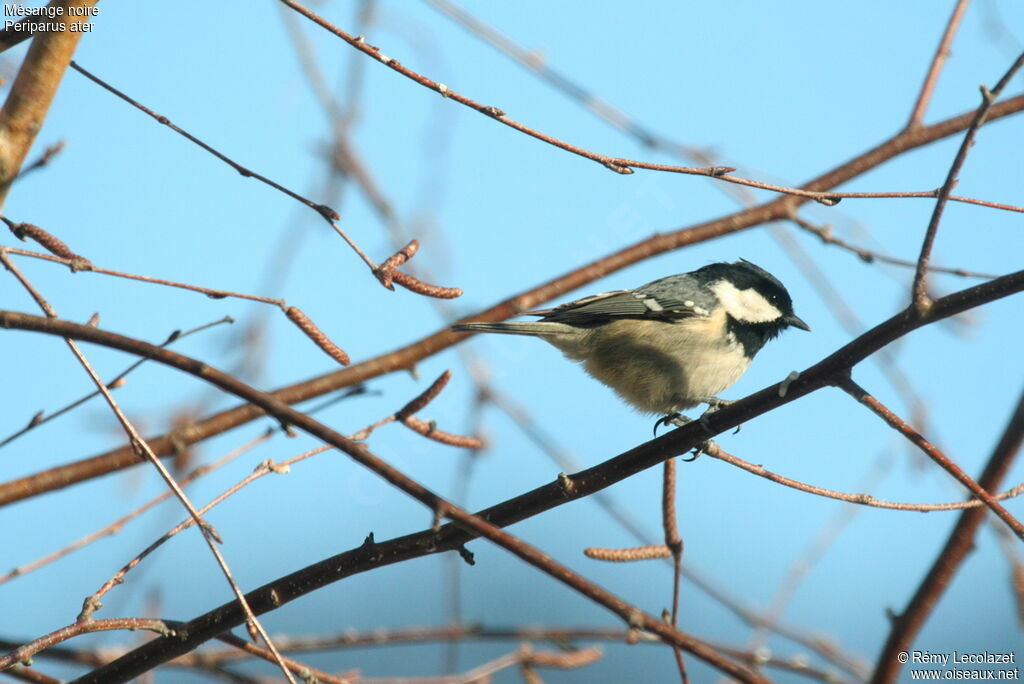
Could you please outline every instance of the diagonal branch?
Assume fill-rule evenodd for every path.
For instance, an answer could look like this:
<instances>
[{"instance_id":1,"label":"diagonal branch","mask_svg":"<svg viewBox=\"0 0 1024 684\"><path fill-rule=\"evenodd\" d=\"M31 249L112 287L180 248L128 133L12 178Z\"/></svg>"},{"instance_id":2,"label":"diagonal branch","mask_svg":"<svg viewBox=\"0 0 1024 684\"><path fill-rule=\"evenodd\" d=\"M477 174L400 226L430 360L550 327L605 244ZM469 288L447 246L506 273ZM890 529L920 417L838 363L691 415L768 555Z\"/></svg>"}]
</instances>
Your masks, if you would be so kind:
<instances>
[{"instance_id":1,"label":"diagonal branch","mask_svg":"<svg viewBox=\"0 0 1024 684\"><path fill-rule=\"evenodd\" d=\"M961 565L974 546L975 535L987 516L984 508L973 508L962 513L939 554L904 611L894 618L891 632L878 658L871 682L881 684L895 681L901 669L897 654L908 649L924 623L935 607ZM1024 393L1012 412L1008 424L977 481L982 488L991 491L998 487L1008 472L1024 441Z\"/></svg>"},{"instance_id":2,"label":"diagonal branch","mask_svg":"<svg viewBox=\"0 0 1024 684\"><path fill-rule=\"evenodd\" d=\"M731 175L734 167L716 166L695 167L655 163L602 154L572 144L510 118L505 112L497 107L483 104L452 90L447 86L408 68L382 52L380 48L367 43L364 36L354 36L341 29L295 0L279 0L285 5L344 41L357 50L420 85L526 135L568 152L596 162L614 172L625 175L633 174L635 169L641 169L689 175L705 176L729 183L813 200L832 207L845 197L935 197L937 191L909 192L830 193L812 189L788 187ZM618 128L626 130L636 136L648 146L654 146L653 140L644 130L635 128L628 119L623 120L615 108L602 107L601 101L590 98L584 100L590 109ZM565 78L546 70L544 78L577 100L584 97L579 88L570 84ZM668 144L674 152L692 156L703 162L708 159L706 154L677 145ZM507 41L500 49L508 54ZM523 57L513 57L524 64ZM964 201L981 203L975 200L968 199Z\"/></svg>"},{"instance_id":3,"label":"diagonal branch","mask_svg":"<svg viewBox=\"0 0 1024 684\"><path fill-rule=\"evenodd\" d=\"M253 178L301 203L317 212L328 224L349 246L376 276L380 268L337 223L341 218L339 213L329 206L315 202L267 177L244 166L178 126L165 116L155 112L72 61L70 66L87 78L214 156L232 168L245 178ZM395 271L392 276L393 280L407 289L427 296L447 299L462 296L462 290L458 288L441 287L422 282L407 273ZM394 289L390 279L382 285L389 289Z\"/></svg>"},{"instance_id":4,"label":"diagonal branch","mask_svg":"<svg viewBox=\"0 0 1024 684\"><path fill-rule=\"evenodd\" d=\"M912 299L914 307L919 313L923 313L929 305L929 298L926 291L926 282L928 266L937 230L950 195L958 181L957 177L978 132L986 120L998 97L1017 71L1024 65L1024 53L1021 53L992 90L981 85L982 103L978 108L960 146L939 193L922 245L912 286Z\"/></svg>"},{"instance_id":5,"label":"diagonal branch","mask_svg":"<svg viewBox=\"0 0 1024 684\"><path fill-rule=\"evenodd\" d=\"M796 207L809 200L797 197L780 197L768 203L742 210L718 219L650 237L498 303L473 316L473 320L503 320L642 260L674 249L742 231L767 222L788 218ZM413 367L416 363L453 345L466 337L451 332L446 327L408 345L352 366L278 389L272 393L275 398L290 404L306 400L389 373ZM872 149L807 183L802 187L820 191L832 188L860 175L905 152L962 131L968 127L974 115L973 111L934 124L898 134ZM119 449L0 484L0 506L135 465L137 461L130 449ZM174 443L191 445L258 418L263 413L251 405L239 405L193 423L185 434L156 437L148 441L158 455L167 456L173 453ZM989 114L991 120L1024 111L1024 94L995 104Z\"/></svg>"},{"instance_id":6,"label":"diagonal branch","mask_svg":"<svg viewBox=\"0 0 1024 684\"><path fill-rule=\"evenodd\" d=\"M137 453L140 460L148 460L156 469L168 487L180 501L200 530L203 537L232 590L245 611L247 624L250 628L255 641L257 634L262 638L276 658L290 684L296 684L267 633L246 602L245 598L217 544L220 540L213 528L203 519L181 487L126 416L90 362L73 339L65 337L65 342L91 379L109 406L128 438L130 446ZM28 291L50 320L56 320L57 314L53 308L24 276L8 257L4 248L0 248L0 261ZM88 623L101 604L89 597L86 601L77 622Z\"/></svg>"},{"instance_id":7,"label":"diagonal branch","mask_svg":"<svg viewBox=\"0 0 1024 684\"><path fill-rule=\"evenodd\" d=\"M758 675L723 659L702 642L639 610L554 561L538 550L503 532L500 528L600 490L692 448L707 439L705 428L698 420L571 477L566 476L475 515L449 503L355 443L271 395L265 394L196 360L153 345L88 326L14 312L0 311L0 328L25 329L87 341L145 356L192 374L252 403L255 409L269 414L339 448L440 515L451 519L454 523L395 540L385 549L368 538L367 543L353 552L317 564L249 593L246 598L255 613L263 613L329 583L367 569L462 546L475 537L485 537L624 618L632 626L654 632L666 643L677 645L730 674L748 681L758 681ZM922 326L1024 290L1024 270L938 299L924 319L908 308L785 383L777 383L717 411L708 422L715 435L827 385L885 345ZM155 639L81 682L120 681L106 678L115 670L128 678L188 650L245 620L234 601L190 622L187 639Z\"/></svg>"},{"instance_id":8,"label":"diagonal branch","mask_svg":"<svg viewBox=\"0 0 1024 684\"><path fill-rule=\"evenodd\" d=\"M647 614L552 559L541 551L503 531L500 527L449 502L373 454L362 444L353 441L307 415L204 363L160 347L92 327L59 320L9 312L0 315L0 327L18 327L93 342L141 355L182 370L249 401L284 424L291 424L339 449L393 485L432 510L437 518L445 517L477 536L486 538L618 615L630 625L656 634L666 642L684 649L724 672L743 682L766 682L760 675L724 657L702 641L653 616ZM167 643L149 642L142 650L161 649L159 659L124 657L77 680L81 682L115 682L126 681L177 655L191 650L193 633L186 627L184 638L176 636ZM244 596L238 598L248 613L257 611ZM372 534L364 545L373 554ZM286 600L276 594L275 603L280 605Z\"/></svg>"},{"instance_id":9,"label":"diagonal branch","mask_svg":"<svg viewBox=\"0 0 1024 684\"><path fill-rule=\"evenodd\" d=\"M34 37L9 94L0 112L0 206L2 206L12 183L17 176L32 144L46 117L48 110L79 41L83 33L70 30L70 25L76 20L67 9L92 7L99 0L52 0L47 7L61 8L60 15L45 23L58 25L58 30L37 32Z\"/></svg>"},{"instance_id":10,"label":"diagonal branch","mask_svg":"<svg viewBox=\"0 0 1024 684\"><path fill-rule=\"evenodd\" d=\"M946 455L847 375L836 381L836 385L881 418L915 445L950 474L1010 527L1019 538L1024 542L1024 525L1005 509L993 495L969 476Z\"/></svg>"},{"instance_id":11,"label":"diagonal branch","mask_svg":"<svg viewBox=\"0 0 1024 684\"><path fill-rule=\"evenodd\" d=\"M907 128L921 125L926 111L929 105L940 74L951 52L950 48L970 0L958 0L934 55L927 74L907 124Z\"/></svg>"}]
</instances>

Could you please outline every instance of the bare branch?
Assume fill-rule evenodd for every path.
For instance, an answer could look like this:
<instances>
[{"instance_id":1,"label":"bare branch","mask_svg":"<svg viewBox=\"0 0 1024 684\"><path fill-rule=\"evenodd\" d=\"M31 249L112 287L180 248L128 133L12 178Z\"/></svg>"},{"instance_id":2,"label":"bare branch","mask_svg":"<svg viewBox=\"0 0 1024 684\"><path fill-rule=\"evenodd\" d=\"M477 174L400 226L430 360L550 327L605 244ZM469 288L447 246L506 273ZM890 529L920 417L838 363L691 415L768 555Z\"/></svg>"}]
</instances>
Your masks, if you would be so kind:
<instances>
[{"instance_id":1,"label":"bare branch","mask_svg":"<svg viewBox=\"0 0 1024 684\"><path fill-rule=\"evenodd\" d=\"M948 457L848 376L837 379L836 385L881 418L888 424L907 438L950 474L980 500L1011 528L1019 538L1024 542L1024 526L997 501L995 497L971 478Z\"/></svg>"},{"instance_id":2,"label":"bare branch","mask_svg":"<svg viewBox=\"0 0 1024 684\"><path fill-rule=\"evenodd\" d=\"M973 547L975 536L987 513L986 508L973 508L962 513L941 550L905 609L894 618L891 631L879 656L870 682L880 684L896 681L902 667L896 654L908 649ZM998 488L1008 472L1024 441L1024 393L1010 414L1009 421L977 481L980 487L990 491Z\"/></svg>"},{"instance_id":3,"label":"bare branch","mask_svg":"<svg viewBox=\"0 0 1024 684\"><path fill-rule=\"evenodd\" d=\"M552 560L538 550L501 531L501 526L591 493L706 441L705 425L696 421L568 479L570 490L558 481L501 505L513 508L507 518L491 510L475 516L443 499L370 453L367 449L278 400L202 363L162 348L88 326L0 310L0 327L26 329L90 341L146 356L188 372L257 405L271 415L345 451L356 460L431 509L455 522L457 545L448 548L441 542L443 529L430 529L432 550L462 547L466 541L464 529L485 537L621 616L630 624L656 633L667 643L677 645L738 678L760 682L758 675L726 662L698 640L675 629L663 621L643 613ZM909 309L883 323L788 382L785 394L779 392L779 383L717 411L707 425L716 434L831 383L845 371L884 345L909 331L980 304L1024 290L1024 271L1020 271L937 300L924 321ZM167 643L157 639L92 675L106 677L114 671L131 678L142 662L151 668L154 651L162 658L174 657L227 628L220 613L217 620L203 629L189 627L190 639ZM295 586L285 595L275 586L272 598L259 589L249 595L256 611L272 609L293 598ZM361 555L376 558L375 564L386 560L371 542ZM323 584L303 582L301 591L310 591ZM387 556L387 563L401 560L396 556Z\"/></svg>"},{"instance_id":4,"label":"bare branch","mask_svg":"<svg viewBox=\"0 0 1024 684\"><path fill-rule=\"evenodd\" d=\"M0 327L19 327L91 341L145 356L176 367L253 403L283 423L292 425L342 450L358 462L441 516L449 518L461 529L467 528L493 542L620 616L631 625L656 633L668 643L677 645L741 681L764 682L762 677L724 658L701 641L643 612L563 566L535 548L508 534L492 521L472 514L447 501L371 453L363 444L357 443L267 394L258 391L234 378L205 364L172 351L95 328L11 312L0 311ZM123 681L140 673L139 666L149 670L154 664L149 654L139 658L128 655L77 680L82 684L94 681ZM214 635L188 629L189 639L176 639L171 643L149 642L136 651L159 651L161 659L168 659L194 648L194 639L206 640ZM275 591L271 606L276 607L290 599ZM368 551L375 556L375 543L368 539Z\"/></svg>"},{"instance_id":5,"label":"bare branch","mask_svg":"<svg viewBox=\"0 0 1024 684\"><path fill-rule=\"evenodd\" d=\"M914 308L923 315L930 303L926 288L927 269L937 230L950 194L958 181L957 177L978 132L987 119L991 110L1002 91L1016 73L1024 64L1024 54L1022 52L991 91L981 85L982 103L977 110L960 146L939 193L938 198L925 234L912 287L912 299Z\"/></svg>"},{"instance_id":6,"label":"bare branch","mask_svg":"<svg viewBox=\"0 0 1024 684\"><path fill-rule=\"evenodd\" d=\"M0 449L26 433L74 409L100 394L98 389L49 414L42 410L37 412L25 427L0 440ZM166 346L180 339L223 323L234 323L230 317L225 317L218 320L183 332L179 330L173 331L160 346ZM139 359L105 384L110 391L122 386L126 381L126 377L133 371L144 363L147 359ZM5 580L0 576L0 584ZM13 252L9 248L7 252Z\"/></svg>"},{"instance_id":7,"label":"bare branch","mask_svg":"<svg viewBox=\"0 0 1024 684\"><path fill-rule=\"evenodd\" d=\"M706 454L773 482L804 492L849 503L892 510L919 512L929 512L971 509L986 506L985 502L978 499L946 503L908 503L883 500L866 493L849 494L804 483L775 473L759 465L755 465L726 452L713 442L705 452ZM992 497L996 500L1001 501L1017 497L1024 493L1024 482Z\"/></svg>"},{"instance_id":8,"label":"bare branch","mask_svg":"<svg viewBox=\"0 0 1024 684\"><path fill-rule=\"evenodd\" d=\"M32 562L17 566L5 575L0 575L0 584L25 575L39 568L56 561L79 549L84 547L99 539L119 533L127 523L159 504L173 496L173 492L168 490L100 529L58 550ZM233 460L267 439L273 434L272 430L258 436L239 448L232 451L216 462L198 467L180 480L180 486L185 486Z\"/></svg>"},{"instance_id":9,"label":"bare branch","mask_svg":"<svg viewBox=\"0 0 1024 684\"><path fill-rule=\"evenodd\" d=\"M951 52L951 45L970 0L958 0L935 53L918 97L907 124L908 128L920 125L922 122L940 73Z\"/></svg>"},{"instance_id":10,"label":"bare branch","mask_svg":"<svg viewBox=\"0 0 1024 684\"><path fill-rule=\"evenodd\" d=\"M644 259L677 248L748 229L766 222L788 218L803 199L794 197L785 197L711 221L651 237L585 265L541 285L522 292L462 320L503 320ZM412 367L420 361L466 338L445 328L403 347L342 370L278 389L273 396L287 403L299 402L388 373ZM973 114L969 112L935 124L899 134L857 157L807 183L804 187L819 190L833 187L866 172L907 151L964 130L970 124ZM0 484L0 505L49 491L137 464L131 450L119 449L98 456ZM242 405L215 414L197 422L189 437L193 444L250 421L261 414L250 406ZM1024 94L995 104L989 114L989 120L1008 116L1024 109ZM170 455L173 446L166 435L151 440L151 445L159 455Z\"/></svg>"},{"instance_id":11,"label":"bare branch","mask_svg":"<svg viewBox=\"0 0 1024 684\"><path fill-rule=\"evenodd\" d=\"M19 175L23 161L43 124L52 101L82 34L69 28L75 20L68 8L92 8L98 0L52 0L51 5L62 10L48 25L57 27L36 33L0 113L0 206L2 206L12 183Z\"/></svg>"},{"instance_id":12,"label":"bare branch","mask_svg":"<svg viewBox=\"0 0 1024 684\"><path fill-rule=\"evenodd\" d=\"M459 103L529 136L571 153L596 162L620 175L629 175L640 169L709 177L740 185L813 200L827 206L833 206L845 197L933 197L934 191L916 192L868 193L834 193L783 186L729 175L736 168L723 166L695 167L653 163L600 154L566 142L514 120L499 108L482 104L452 90L446 85L433 80L410 69L384 54L379 47L368 44L363 36L352 36L295 0L279 0L284 4L346 42L357 50L419 84L438 93L443 97Z\"/></svg>"}]
</instances>

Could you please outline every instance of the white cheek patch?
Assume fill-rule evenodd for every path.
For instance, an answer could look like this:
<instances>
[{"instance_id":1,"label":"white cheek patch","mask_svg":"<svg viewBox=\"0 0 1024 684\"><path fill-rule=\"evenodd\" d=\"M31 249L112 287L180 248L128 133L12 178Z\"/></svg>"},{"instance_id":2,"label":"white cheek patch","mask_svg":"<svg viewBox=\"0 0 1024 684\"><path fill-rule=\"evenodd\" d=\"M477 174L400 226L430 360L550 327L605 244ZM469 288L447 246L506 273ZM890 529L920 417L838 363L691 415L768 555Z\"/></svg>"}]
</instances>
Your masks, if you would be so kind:
<instances>
[{"instance_id":1,"label":"white cheek patch","mask_svg":"<svg viewBox=\"0 0 1024 684\"><path fill-rule=\"evenodd\" d=\"M711 285L710 289L715 293L726 312L739 321L754 323L762 323L778 320L784 314L753 288L741 290L731 283L725 280L720 280Z\"/></svg>"}]
</instances>

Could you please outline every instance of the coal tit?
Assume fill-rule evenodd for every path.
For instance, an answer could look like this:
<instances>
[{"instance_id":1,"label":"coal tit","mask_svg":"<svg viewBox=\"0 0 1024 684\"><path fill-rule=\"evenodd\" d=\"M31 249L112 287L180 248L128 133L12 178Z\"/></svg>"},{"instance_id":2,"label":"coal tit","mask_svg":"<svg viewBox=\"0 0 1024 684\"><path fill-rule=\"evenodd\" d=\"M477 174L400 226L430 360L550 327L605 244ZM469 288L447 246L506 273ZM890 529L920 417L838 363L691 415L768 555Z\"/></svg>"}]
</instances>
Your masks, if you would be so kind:
<instances>
[{"instance_id":1,"label":"coal tit","mask_svg":"<svg viewBox=\"0 0 1024 684\"><path fill-rule=\"evenodd\" d=\"M810 330L809 326L794 313L791 297L781 282L766 271L746 260L729 263L714 263L694 271L662 278L633 290L621 290L590 296L552 308L525 312L542 318L533 322L471 322L451 326L455 332L487 332L537 336L561 350L569 359L581 361L589 374L615 391L623 400L642 412L677 418L680 411L706 402L713 407L725 403L715 395L737 382L762 346L789 326Z\"/></svg>"}]
</instances>

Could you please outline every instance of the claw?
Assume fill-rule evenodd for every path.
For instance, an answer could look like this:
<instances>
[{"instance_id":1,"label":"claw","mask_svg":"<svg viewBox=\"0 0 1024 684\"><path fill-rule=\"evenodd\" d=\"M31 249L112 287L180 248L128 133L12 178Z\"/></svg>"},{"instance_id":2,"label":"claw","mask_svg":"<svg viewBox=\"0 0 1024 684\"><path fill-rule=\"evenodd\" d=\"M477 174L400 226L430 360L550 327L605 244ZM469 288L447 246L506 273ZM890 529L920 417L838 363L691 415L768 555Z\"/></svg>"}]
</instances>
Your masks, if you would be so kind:
<instances>
[{"instance_id":1,"label":"claw","mask_svg":"<svg viewBox=\"0 0 1024 684\"><path fill-rule=\"evenodd\" d=\"M653 433L656 438L657 434L657 430L659 427L672 425L672 426L681 427L691 422L693 420L677 412L659 418L655 423L653 429Z\"/></svg>"},{"instance_id":2,"label":"claw","mask_svg":"<svg viewBox=\"0 0 1024 684\"><path fill-rule=\"evenodd\" d=\"M707 440L700 443L692 449L692 457L686 458L679 459L686 462L693 462L702 454L707 452L712 442L711 440Z\"/></svg>"},{"instance_id":3,"label":"claw","mask_svg":"<svg viewBox=\"0 0 1024 684\"><path fill-rule=\"evenodd\" d=\"M695 461L706 449L709 442L705 441L696 446L692 451L692 456L688 457L680 457L680 460L687 463Z\"/></svg>"}]
</instances>

